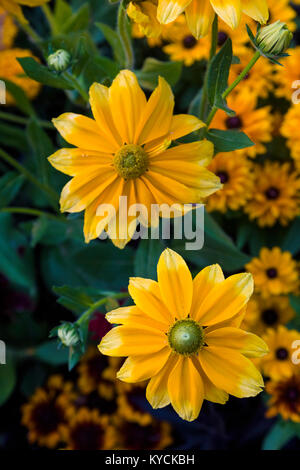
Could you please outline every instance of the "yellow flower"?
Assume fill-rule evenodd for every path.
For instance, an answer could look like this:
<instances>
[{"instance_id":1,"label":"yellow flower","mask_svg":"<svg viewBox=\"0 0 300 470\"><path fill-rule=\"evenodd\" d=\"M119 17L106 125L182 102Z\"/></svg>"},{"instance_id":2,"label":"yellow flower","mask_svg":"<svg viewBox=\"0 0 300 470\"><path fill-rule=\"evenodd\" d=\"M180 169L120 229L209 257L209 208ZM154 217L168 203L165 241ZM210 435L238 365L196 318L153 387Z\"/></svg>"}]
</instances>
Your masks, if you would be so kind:
<instances>
[{"instance_id":1,"label":"yellow flower","mask_svg":"<svg viewBox=\"0 0 300 470\"><path fill-rule=\"evenodd\" d=\"M157 21L157 0L150 0L142 1L131 1L127 8L127 13L130 18L137 24L141 33L146 36L152 38L158 38L162 32L162 28L161 24Z\"/></svg>"},{"instance_id":2,"label":"yellow flower","mask_svg":"<svg viewBox=\"0 0 300 470\"><path fill-rule=\"evenodd\" d=\"M31 51L23 49L13 48L15 49L11 49L0 51L0 63L1 77L11 81L23 89L29 99L34 99L40 91L41 85L37 82L25 76L25 74L21 66L17 60L17 58L28 57L34 57ZM15 101L11 94L7 92L6 97L6 105L14 105Z\"/></svg>"},{"instance_id":3,"label":"yellow flower","mask_svg":"<svg viewBox=\"0 0 300 470\"><path fill-rule=\"evenodd\" d=\"M147 102L145 95L141 89L134 74L125 70L118 75L110 88L96 83L90 88L90 101L95 120L72 113L66 113L53 120L55 126L67 142L77 147L61 149L49 158L52 165L59 170L74 177L64 188L61 195L61 211L78 212L85 210L85 219L84 230L86 242L98 237L105 229L118 247L123 248L132 237L138 222L147 227L150 223L148 217L154 204L178 205L178 215L182 215L185 203L198 203L221 187L219 179L205 168L209 163L213 155L213 146L209 141L195 142L176 146L167 150L171 142L202 127L203 123L193 116L185 115L173 116L174 98L170 87L163 78L159 78L159 84ZM140 215L131 216L119 224L119 196L127 196L128 207L139 203L143 204ZM115 214L99 214L102 204L109 204L115 208Z\"/></svg>"},{"instance_id":4,"label":"yellow flower","mask_svg":"<svg viewBox=\"0 0 300 470\"><path fill-rule=\"evenodd\" d=\"M266 388L267 393L271 395L271 397L268 403L268 408L266 415L269 419L280 414L284 420L290 420L297 423L300 423L300 374L298 373L289 378L278 381L272 381L267 383Z\"/></svg>"},{"instance_id":5,"label":"yellow flower","mask_svg":"<svg viewBox=\"0 0 300 470\"><path fill-rule=\"evenodd\" d=\"M300 77L300 46L285 51L290 55L282 59L282 66L276 66L274 79L276 86L275 91L276 97L284 97L290 102L292 98L292 94L296 91L292 88L293 82L299 81ZM296 87L299 88L299 86Z\"/></svg>"},{"instance_id":6,"label":"yellow flower","mask_svg":"<svg viewBox=\"0 0 300 470\"><path fill-rule=\"evenodd\" d=\"M266 332L267 328L275 328L280 325L284 325L290 321L295 317L295 312L290 305L289 298L286 296L273 296L266 299L256 295L250 299L242 326L243 329L250 331L260 336Z\"/></svg>"},{"instance_id":7,"label":"yellow flower","mask_svg":"<svg viewBox=\"0 0 300 470\"><path fill-rule=\"evenodd\" d=\"M278 246L271 249L262 248L260 252L259 258L254 258L251 262L246 265L246 270L250 272L253 276L256 290L265 298L274 295L287 294L293 292L297 288L298 282L298 276L297 263L293 260L290 252L282 252Z\"/></svg>"},{"instance_id":8,"label":"yellow flower","mask_svg":"<svg viewBox=\"0 0 300 470\"><path fill-rule=\"evenodd\" d=\"M206 205L207 211L212 211L216 210L224 213L227 209L236 210L245 205L252 192L253 182L253 177L249 160L238 152L232 152L230 153L220 153L215 156L208 168L219 177L223 187L209 198Z\"/></svg>"},{"instance_id":9,"label":"yellow flower","mask_svg":"<svg viewBox=\"0 0 300 470\"><path fill-rule=\"evenodd\" d=\"M130 422L134 422L138 423L142 426L146 426L152 423L152 417L139 405L139 401L145 400L145 393L146 383L144 382L133 384L122 382L117 380L116 386L118 394L117 399L118 407L118 411L119 415L125 419Z\"/></svg>"},{"instance_id":10,"label":"yellow flower","mask_svg":"<svg viewBox=\"0 0 300 470\"><path fill-rule=\"evenodd\" d=\"M255 93L242 88L238 91L230 95L227 102L230 109L232 109L236 112L236 116L232 117L228 116L224 111L220 110L216 113L211 125L212 128L242 131L251 139L256 145L238 152L245 153L250 157L254 157L258 154L263 154L266 150L264 143L272 141L272 131L273 119L271 115L271 110L270 106L264 106L256 109L257 101L257 97Z\"/></svg>"},{"instance_id":11,"label":"yellow flower","mask_svg":"<svg viewBox=\"0 0 300 470\"><path fill-rule=\"evenodd\" d=\"M7 49L11 47L12 45L17 32L17 27L15 24L13 19L0 6L0 50Z\"/></svg>"},{"instance_id":12,"label":"yellow flower","mask_svg":"<svg viewBox=\"0 0 300 470\"><path fill-rule=\"evenodd\" d=\"M263 338L269 348L269 352L267 355L260 359L260 367L264 375L274 380L279 380L290 377L297 372L297 365L293 364L292 360L292 356L295 351L292 346L295 341L300 340L300 333L295 330L289 330L283 326L280 326L276 329L269 329Z\"/></svg>"},{"instance_id":13,"label":"yellow flower","mask_svg":"<svg viewBox=\"0 0 300 470\"><path fill-rule=\"evenodd\" d=\"M1 7L9 13L15 16L22 22L26 22L26 20L22 12L21 5L32 7L40 6L41 5L48 2L50 0L0 0L0 7Z\"/></svg>"},{"instance_id":14,"label":"yellow flower","mask_svg":"<svg viewBox=\"0 0 300 470\"><path fill-rule=\"evenodd\" d=\"M170 56L171 60L176 61L180 61L184 62L185 66L191 66L195 62L208 57L209 51L209 42L207 38L197 40L187 29L185 34L180 40L179 38L163 47L163 51Z\"/></svg>"},{"instance_id":15,"label":"yellow flower","mask_svg":"<svg viewBox=\"0 0 300 470\"><path fill-rule=\"evenodd\" d=\"M88 408L82 407L71 416L68 427L64 430L63 439L67 445L66 450L90 451L97 450L103 450L112 449L115 442L115 434L113 426L111 425L107 416L101 415L101 417L97 409L89 410Z\"/></svg>"},{"instance_id":16,"label":"yellow flower","mask_svg":"<svg viewBox=\"0 0 300 470\"><path fill-rule=\"evenodd\" d=\"M62 377L58 375L50 377L45 388L38 388L30 399L29 402L22 407L22 424L28 428L28 439L31 444L36 442L43 447L54 448L60 442L65 431L70 417L74 412L74 400L76 397L73 391L73 385L69 382L64 382Z\"/></svg>"},{"instance_id":17,"label":"yellow flower","mask_svg":"<svg viewBox=\"0 0 300 470\"><path fill-rule=\"evenodd\" d=\"M253 186L250 200L245 207L245 211L249 216L251 220L257 220L258 225L262 227L271 226L278 222L282 225L286 225L300 213L300 179L297 173L293 171L289 163L281 164L277 162L271 162L267 161L263 166L259 165L254 165L254 174L255 186Z\"/></svg>"},{"instance_id":18,"label":"yellow flower","mask_svg":"<svg viewBox=\"0 0 300 470\"><path fill-rule=\"evenodd\" d=\"M300 170L300 137L299 133L300 121L300 106L296 104L296 105L290 107L290 108L284 117L280 132L287 140L287 145L290 150L292 158L294 159L298 170Z\"/></svg>"},{"instance_id":19,"label":"yellow flower","mask_svg":"<svg viewBox=\"0 0 300 470\"><path fill-rule=\"evenodd\" d=\"M263 386L262 378L248 357L259 357L267 352L265 343L256 336L239 329L247 303L253 291L252 275L246 274L238 274L225 279L221 269L218 265L209 266L200 272L193 281L190 272L182 257L170 249L166 249L160 257L157 268L158 282L148 279L130 278L129 292L136 305L115 310L107 314L107 319L112 323L121 325L114 328L103 338L99 346L100 352L111 356L129 356L116 376L121 380L129 383L140 382L150 379L147 387L146 396L153 408L162 408L170 403L181 418L191 421L198 417L204 399L223 404L227 401L229 393L237 397L248 397L257 395Z\"/></svg>"},{"instance_id":20,"label":"yellow flower","mask_svg":"<svg viewBox=\"0 0 300 470\"><path fill-rule=\"evenodd\" d=\"M165 24L169 23L175 20L181 13L185 12L189 27L195 37L199 38L207 34L214 18L215 14L218 14L222 20L232 28L238 27L241 19L241 14L244 13L260 23L265 23L268 19L269 15L267 1L263 0L258 1L256 0L225 0L221 1L217 0L158 0L157 16L160 23Z\"/></svg>"}]
</instances>

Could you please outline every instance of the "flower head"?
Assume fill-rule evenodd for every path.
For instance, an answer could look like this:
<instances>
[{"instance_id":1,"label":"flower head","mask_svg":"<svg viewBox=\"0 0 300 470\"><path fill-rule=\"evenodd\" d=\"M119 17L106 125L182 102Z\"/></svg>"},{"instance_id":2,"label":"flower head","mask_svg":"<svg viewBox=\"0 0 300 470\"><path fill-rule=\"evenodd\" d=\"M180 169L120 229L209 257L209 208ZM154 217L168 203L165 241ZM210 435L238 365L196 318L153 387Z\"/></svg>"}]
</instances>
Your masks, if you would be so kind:
<instances>
[{"instance_id":1,"label":"flower head","mask_svg":"<svg viewBox=\"0 0 300 470\"><path fill-rule=\"evenodd\" d=\"M248 397L257 395L263 386L262 378L248 357L259 357L267 352L266 344L259 338L252 334L239 329L253 286L252 276L248 274L238 274L225 279L221 269L218 265L209 266L200 272L193 281L190 271L181 256L167 248L160 257L157 268L158 283L149 279L131 278L129 285L129 292L136 305L117 309L107 314L107 319L112 323L121 325L113 329L104 337L99 346L100 352L113 356L129 356L117 375L120 380L131 383L149 380L146 393L147 399L154 408L161 408L171 403L176 412L185 420L192 421L198 417L204 399L223 404L228 400L228 393L238 397Z\"/></svg>"},{"instance_id":2,"label":"flower head","mask_svg":"<svg viewBox=\"0 0 300 470\"><path fill-rule=\"evenodd\" d=\"M63 49L60 49L55 52L49 55L47 59L47 62L50 69L58 72L62 72L68 69L69 66L71 61L71 56L68 51L67 51Z\"/></svg>"},{"instance_id":3,"label":"flower head","mask_svg":"<svg viewBox=\"0 0 300 470\"><path fill-rule=\"evenodd\" d=\"M110 88L96 83L90 88L90 101L95 120L72 113L66 113L53 120L54 124L66 141L78 148L63 148L49 158L51 165L74 178L63 189L60 202L62 211L73 212L85 211L84 233L87 242L101 235L105 229L116 245L122 248L132 238L138 222L145 226L156 223L148 218L153 206L164 204L171 206L176 203L176 215L182 215L184 211L183 203L198 203L221 187L219 178L205 168L209 163L213 155L213 145L207 141L184 144L168 149L172 141L203 127L203 123L193 116L185 115L173 116L174 100L171 89L164 79L160 77L158 86L147 101L132 71L123 70L116 78ZM142 207L139 214L130 216L126 220L119 216L119 201L121 196L126 196L128 208L138 204ZM106 205L115 210L107 212Z\"/></svg>"},{"instance_id":4,"label":"flower head","mask_svg":"<svg viewBox=\"0 0 300 470\"><path fill-rule=\"evenodd\" d=\"M21 5L32 7L34 7L39 6L48 2L50 0L0 0L0 7L1 7L9 13L17 17L19 21L26 22L26 20L22 12Z\"/></svg>"},{"instance_id":5,"label":"flower head","mask_svg":"<svg viewBox=\"0 0 300 470\"><path fill-rule=\"evenodd\" d=\"M259 256L246 265L246 269L253 275L256 290L265 298L274 295L289 294L287 293L295 292L298 286L298 276L297 263L293 260L290 252L282 252L278 246L271 249L265 248L261 249Z\"/></svg>"},{"instance_id":6,"label":"flower head","mask_svg":"<svg viewBox=\"0 0 300 470\"><path fill-rule=\"evenodd\" d=\"M293 38L293 34L289 30L286 24L279 20L274 23L263 27L259 31L256 38L256 43L258 48L265 54L270 54L273 56L278 56L284 53L288 48Z\"/></svg>"},{"instance_id":7,"label":"flower head","mask_svg":"<svg viewBox=\"0 0 300 470\"><path fill-rule=\"evenodd\" d=\"M286 379L282 379L279 381L271 381L267 383L266 388L267 393L271 396L268 402L268 409L266 415L269 418L279 415L285 420L290 420L299 423L300 421L300 374L298 373Z\"/></svg>"}]
</instances>

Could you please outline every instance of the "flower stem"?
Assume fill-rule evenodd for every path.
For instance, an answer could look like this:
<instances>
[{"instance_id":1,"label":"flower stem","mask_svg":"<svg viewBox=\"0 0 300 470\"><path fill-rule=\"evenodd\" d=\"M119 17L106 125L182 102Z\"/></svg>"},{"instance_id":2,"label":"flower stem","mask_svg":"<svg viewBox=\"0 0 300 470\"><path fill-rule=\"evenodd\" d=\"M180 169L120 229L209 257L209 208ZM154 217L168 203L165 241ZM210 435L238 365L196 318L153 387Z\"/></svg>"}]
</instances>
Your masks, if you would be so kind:
<instances>
[{"instance_id":1,"label":"flower stem","mask_svg":"<svg viewBox=\"0 0 300 470\"><path fill-rule=\"evenodd\" d=\"M41 190L48 195L50 203L55 210L58 211L58 197L57 193L48 186L42 183L37 179L21 164L2 149L0 149L0 157L26 177L26 179L36 186Z\"/></svg>"},{"instance_id":2,"label":"flower stem","mask_svg":"<svg viewBox=\"0 0 300 470\"><path fill-rule=\"evenodd\" d=\"M0 112L0 119L5 120L9 122L13 122L17 124L27 125L29 121L29 119L24 117L18 116L14 114L5 112ZM46 121L38 120L37 123L42 127L48 129L52 129L53 131L53 126L50 122Z\"/></svg>"},{"instance_id":3,"label":"flower stem","mask_svg":"<svg viewBox=\"0 0 300 470\"><path fill-rule=\"evenodd\" d=\"M255 64L257 62L261 55L259 51L257 51L254 55L253 57L241 73L231 85L226 89L222 95L223 100L224 99L228 98L227 97L237 86L247 75L251 69ZM219 108L215 106L214 106L211 111L207 119L206 124L206 128L207 130L212 121L215 115Z\"/></svg>"},{"instance_id":4,"label":"flower stem","mask_svg":"<svg viewBox=\"0 0 300 470\"><path fill-rule=\"evenodd\" d=\"M72 85L74 89L78 92L85 102L89 103L89 95L81 85L77 79L71 73L66 71L63 75Z\"/></svg>"},{"instance_id":5,"label":"flower stem","mask_svg":"<svg viewBox=\"0 0 300 470\"><path fill-rule=\"evenodd\" d=\"M57 35L58 33L56 24L55 19L49 5L45 4L41 6L45 16L48 22L52 35Z\"/></svg>"},{"instance_id":6,"label":"flower stem","mask_svg":"<svg viewBox=\"0 0 300 470\"><path fill-rule=\"evenodd\" d=\"M117 26L119 35L122 43L125 55L125 61L124 66L129 69L132 69L134 64L134 55L132 46L131 39L128 27L128 21L125 7L124 6L122 1L119 6L118 15Z\"/></svg>"},{"instance_id":7,"label":"flower stem","mask_svg":"<svg viewBox=\"0 0 300 470\"><path fill-rule=\"evenodd\" d=\"M39 217L43 216L56 221L68 223L67 219L50 213L35 209L23 207L8 207L0 209L0 212L10 213L17 214L31 215L34 216Z\"/></svg>"},{"instance_id":8,"label":"flower stem","mask_svg":"<svg viewBox=\"0 0 300 470\"><path fill-rule=\"evenodd\" d=\"M126 293L112 293L111 295L107 295L107 296L94 303L90 308L83 313L79 319L75 322L77 325L81 325L83 323L87 322L95 311L101 306L105 304L109 299L121 299L128 298L130 294Z\"/></svg>"}]
</instances>

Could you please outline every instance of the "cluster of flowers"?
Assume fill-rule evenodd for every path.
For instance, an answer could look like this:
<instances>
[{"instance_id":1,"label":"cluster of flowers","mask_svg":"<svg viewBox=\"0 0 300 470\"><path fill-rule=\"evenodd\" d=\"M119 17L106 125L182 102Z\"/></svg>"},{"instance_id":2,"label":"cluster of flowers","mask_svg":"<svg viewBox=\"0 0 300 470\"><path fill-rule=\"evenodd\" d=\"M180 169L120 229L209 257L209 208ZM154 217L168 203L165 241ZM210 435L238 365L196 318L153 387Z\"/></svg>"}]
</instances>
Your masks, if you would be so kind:
<instances>
[{"instance_id":1,"label":"cluster of flowers","mask_svg":"<svg viewBox=\"0 0 300 470\"><path fill-rule=\"evenodd\" d=\"M173 441L170 425L163 421L159 421L146 412L140 404L140 400L145 388L145 384L132 385L126 384L116 379L116 372L121 363L119 359L107 359L99 354L95 346L91 346L71 375L65 380L62 375L51 375L44 388L38 388L22 408L22 423L28 430L28 440L30 444L52 449L57 448L71 450L103 450L108 449L137 450L141 449L154 450L159 450L171 445Z\"/></svg>"}]
</instances>

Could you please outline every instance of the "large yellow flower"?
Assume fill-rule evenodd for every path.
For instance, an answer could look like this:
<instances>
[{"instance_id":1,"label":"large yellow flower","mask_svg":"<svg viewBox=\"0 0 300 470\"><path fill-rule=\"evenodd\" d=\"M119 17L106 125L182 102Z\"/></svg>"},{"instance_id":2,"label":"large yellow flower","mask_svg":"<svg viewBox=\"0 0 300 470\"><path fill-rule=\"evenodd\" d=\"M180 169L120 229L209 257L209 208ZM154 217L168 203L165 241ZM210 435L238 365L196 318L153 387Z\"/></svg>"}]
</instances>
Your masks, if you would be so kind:
<instances>
[{"instance_id":1,"label":"large yellow flower","mask_svg":"<svg viewBox=\"0 0 300 470\"><path fill-rule=\"evenodd\" d=\"M206 169L213 155L213 146L209 141L195 142L176 146L167 150L171 142L202 127L203 123L193 116L185 115L173 116L174 98L170 87L163 78L159 78L159 84L147 102L145 95L139 86L136 76L132 72L124 70L118 75L110 88L96 83L90 88L90 101L95 120L72 113L67 113L52 121L66 141L79 148L69 148L61 149L49 158L52 165L59 170L74 177L63 189L61 197L61 211L78 212L85 210L84 234L87 242L99 236L105 229L116 245L122 248L133 237L138 220L145 226L150 224L148 217L154 204L163 204L171 205L177 203L178 215L183 213L184 209L182 205L188 203L198 203L221 187L220 179ZM128 207L138 204L143 204L139 215L134 215L119 224L119 196L127 196ZM110 204L115 208L116 214L98 213L103 204Z\"/></svg>"},{"instance_id":2,"label":"large yellow flower","mask_svg":"<svg viewBox=\"0 0 300 470\"><path fill-rule=\"evenodd\" d=\"M253 275L256 289L264 298L274 295L288 294L296 291L298 284L298 274L297 263L293 260L290 252L282 252L278 246L271 249L262 248L258 258L253 258L251 262L246 265L246 269Z\"/></svg>"},{"instance_id":3,"label":"large yellow flower","mask_svg":"<svg viewBox=\"0 0 300 470\"><path fill-rule=\"evenodd\" d=\"M165 24L173 21L183 12L185 12L189 27L195 37L199 38L207 34L214 18L215 14L218 14L222 20L232 28L236 28L239 24L241 19L241 14L244 13L260 23L265 23L268 19L269 14L268 9L267 0L203 0L158 0L157 16L160 23Z\"/></svg>"},{"instance_id":4,"label":"large yellow flower","mask_svg":"<svg viewBox=\"0 0 300 470\"><path fill-rule=\"evenodd\" d=\"M21 6L25 6L34 7L39 6L43 4L48 2L50 0L0 0L0 5L3 9L17 17L20 21L24 22L26 20L22 12Z\"/></svg>"},{"instance_id":5,"label":"large yellow flower","mask_svg":"<svg viewBox=\"0 0 300 470\"><path fill-rule=\"evenodd\" d=\"M249 357L260 357L267 352L266 344L258 337L239 329L247 303L253 291L253 283L252 276L248 274L237 274L225 279L221 269L218 265L209 266L201 271L194 280L183 258L170 249L166 249L160 257L157 268L158 282L149 279L131 278L129 285L129 292L136 305L117 309L107 314L107 319L112 323L121 325L114 328L102 339L99 348L102 353L112 356L129 356L117 375L120 380L131 383L150 379L146 392L146 396L153 408L161 408L171 403L176 412L185 420L192 421L198 417L204 399L223 404L227 401L229 393L237 397L249 397L257 395L263 386L262 378Z\"/></svg>"}]
</instances>

